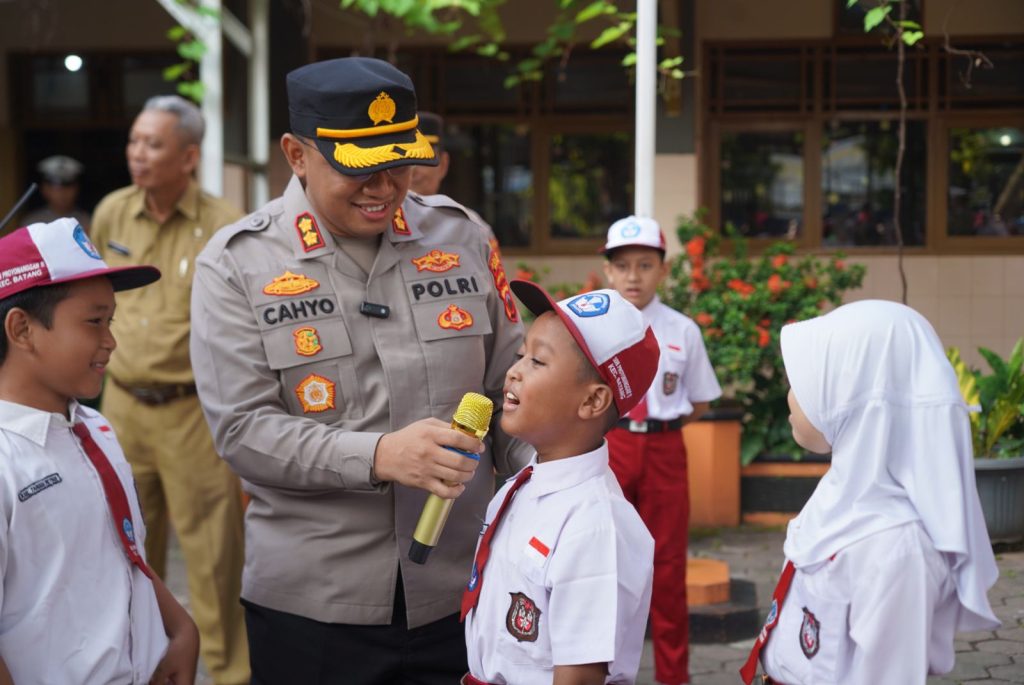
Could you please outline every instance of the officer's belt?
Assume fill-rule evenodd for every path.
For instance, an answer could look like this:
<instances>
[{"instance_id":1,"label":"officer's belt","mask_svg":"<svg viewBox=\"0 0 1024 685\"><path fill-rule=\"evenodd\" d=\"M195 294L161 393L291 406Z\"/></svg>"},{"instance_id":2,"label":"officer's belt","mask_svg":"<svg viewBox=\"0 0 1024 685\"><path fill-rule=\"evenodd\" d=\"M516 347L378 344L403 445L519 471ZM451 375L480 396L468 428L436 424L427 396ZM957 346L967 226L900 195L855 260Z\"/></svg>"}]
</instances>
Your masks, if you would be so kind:
<instances>
[{"instance_id":1,"label":"officer's belt","mask_svg":"<svg viewBox=\"0 0 1024 685\"><path fill-rule=\"evenodd\" d=\"M142 386L136 386L123 383L111 376L112 382L137 400L148 406L159 406L181 398L189 397L195 395L197 391L195 383L183 384L154 384Z\"/></svg>"},{"instance_id":2,"label":"officer's belt","mask_svg":"<svg viewBox=\"0 0 1024 685\"><path fill-rule=\"evenodd\" d=\"M633 433L656 433L677 430L681 429L683 425L683 419L680 417L669 421L653 420L637 421L626 418L620 418L617 422L617 427L622 428Z\"/></svg>"}]
</instances>

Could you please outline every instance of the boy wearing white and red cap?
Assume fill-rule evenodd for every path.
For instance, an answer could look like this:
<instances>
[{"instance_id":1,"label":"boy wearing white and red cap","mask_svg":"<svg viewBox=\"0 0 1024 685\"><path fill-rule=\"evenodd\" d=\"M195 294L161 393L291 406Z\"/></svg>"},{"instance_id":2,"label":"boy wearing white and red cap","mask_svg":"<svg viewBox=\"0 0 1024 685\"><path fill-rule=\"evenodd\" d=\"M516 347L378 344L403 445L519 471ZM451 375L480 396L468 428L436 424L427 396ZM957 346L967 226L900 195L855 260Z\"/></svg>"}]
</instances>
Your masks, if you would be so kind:
<instances>
[{"instance_id":1,"label":"boy wearing white and red cap","mask_svg":"<svg viewBox=\"0 0 1024 685\"><path fill-rule=\"evenodd\" d=\"M657 223L652 218L630 216L615 222L609 229L605 248L605 274L610 286L643 312L644 320L651 326L661 346L661 356L654 382L639 405L621 419L608 436L610 463L628 500L634 505L655 539L654 578L651 618L651 629L654 646L656 681L667 685L688 684L688 617L686 591L686 553L688 542L689 508L687 457L680 429L706 412L710 401L722 395L696 322L662 303L655 292L668 273L664 237Z\"/></svg>"},{"instance_id":2,"label":"boy wearing white and red cap","mask_svg":"<svg viewBox=\"0 0 1024 685\"><path fill-rule=\"evenodd\" d=\"M468 685L514 683L633 683L638 672L651 593L654 542L633 507L625 500L609 465L605 432L638 402L654 376L659 356L657 341L638 310L613 290L598 290L555 303L541 287L525 281L512 281L512 292L537 316L505 381L501 426L506 433L532 445L536 452L530 464L502 487L490 502L462 605L470 671L462 681Z\"/></svg>"},{"instance_id":3,"label":"boy wearing white and red cap","mask_svg":"<svg viewBox=\"0 0 1024 685\"><path fill-rule=\"evenodd\" d=\"M148 266L108 268L76 219L64 218L47 224L36 223L0 239L0 398L0 683L193 683L200 639L194 622L144 560L145 531L130 468L107 420L75 400L99 395L105 368L116 343L109 329L115 308L114 291L142 287L159 279L160 271Z\"/></svg>"}]
</instances>

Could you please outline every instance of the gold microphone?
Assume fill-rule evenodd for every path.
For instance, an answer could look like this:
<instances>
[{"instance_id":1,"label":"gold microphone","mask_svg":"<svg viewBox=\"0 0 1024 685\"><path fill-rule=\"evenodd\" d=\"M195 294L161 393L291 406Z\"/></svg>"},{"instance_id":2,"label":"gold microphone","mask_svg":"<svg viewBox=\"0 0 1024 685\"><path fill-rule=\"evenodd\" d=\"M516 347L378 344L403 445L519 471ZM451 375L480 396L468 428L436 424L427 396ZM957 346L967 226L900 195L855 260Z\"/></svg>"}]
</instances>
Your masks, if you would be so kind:
<instances>
[{"instance_id":1,"label":"gold microphone","mask_svg":"<svg viewBox=\"0 0 1024 685\"><path fill-rule=\"evenodd\" d=\"M421 565L425 563L431 550L435 547L451 510L454 500L442 498L434 494L429 494L414 532L409 554L410 560ZM482 440L488 431L493 410L493 402L486 396L471 392L463 396L453 416L451 428ZM479 461L479 455L450 447L445 448Z\"/></svg>"}]
</instances>

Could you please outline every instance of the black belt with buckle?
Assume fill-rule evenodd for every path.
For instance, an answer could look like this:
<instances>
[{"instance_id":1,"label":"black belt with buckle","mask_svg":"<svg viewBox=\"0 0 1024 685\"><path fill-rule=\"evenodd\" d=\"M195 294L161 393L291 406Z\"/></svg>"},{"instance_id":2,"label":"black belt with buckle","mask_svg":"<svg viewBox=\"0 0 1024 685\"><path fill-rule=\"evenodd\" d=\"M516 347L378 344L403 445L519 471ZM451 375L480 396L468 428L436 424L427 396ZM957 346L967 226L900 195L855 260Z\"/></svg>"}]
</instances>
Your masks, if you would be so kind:
<instances>
[{"instance_id":1,"label":"black belt with buckle","mask_svg":"<svg viewBox=\"0 0 1024 685\"><path fill-rule=\"evenodd\" d=\"M144 386L134 386L123 383L112 377L113 383L139 401L148 406L159 406L181 398L189 397L197 393L196 385L192 383L186 384L156 384Z\"/></svg>"},{"instance_id":2,"label":"black belt with buckle","mask_svg":"<svg viewBox=\"0 0 1024 685\"><path fill-rule=\"evenodd\" d=\"M683 425L683 420L681 416L670 421L654 420L637 421L626 418L619 419L616 425L621 428L633 433L655 433L681 429Z\"/></svg>"}]
</instances>

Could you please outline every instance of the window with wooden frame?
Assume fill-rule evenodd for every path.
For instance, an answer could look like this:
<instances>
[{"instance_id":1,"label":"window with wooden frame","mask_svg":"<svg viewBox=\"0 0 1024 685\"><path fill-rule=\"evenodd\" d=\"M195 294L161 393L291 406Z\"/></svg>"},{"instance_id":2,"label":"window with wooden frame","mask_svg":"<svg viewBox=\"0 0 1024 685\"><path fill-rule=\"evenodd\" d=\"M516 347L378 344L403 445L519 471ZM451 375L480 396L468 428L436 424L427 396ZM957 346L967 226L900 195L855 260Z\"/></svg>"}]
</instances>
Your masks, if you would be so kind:
<instances>
[{"instance_id":1,"label":"window with wooden frame","mask_svg":"<svg viewBox=\"0 0 1024 685\"><path fill-rule=\"evenodd\" d=\"M565 64L552 64L541 80L506 89L503 82L520 56L514 49L508 63L468 54L414 48L398 52L396 63L416 84L419 108L443 115L447 129L446 146L452 161L440 191L479 213L492 226L505 252L512 254L594 254L603 242L608 225L633 211L633 86L628 73L621 65L622 52L576 50ZM325 59L339 54L319 54Z\"/></svg>"},{"instance_id":2,"label":"window with wooden frame","mask_svg":"<svg viewBox=\"0 0 1024 685\"><path fill-rule=\"evenodd\" d=\"M893 220L899 99L895 84L896 55L875 42L845 40L833 42L705 43L706 78L703 87L702 200L714 225L730 224L753 240L786 237L809 249L841 247L849 251L893 249L897 240ZM1021 205L1024 200L1024 81L1024 36L955 42L960 47L983 51L995 64L994 70L973 70L970 87L965 86L962 59L945 51L939 40L907 51L904 76L908 107L901 187L900 220L904 245L929 251L994 251L1024 248Z\"/></svg>"}]
</instances>

